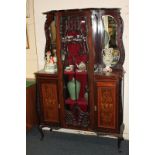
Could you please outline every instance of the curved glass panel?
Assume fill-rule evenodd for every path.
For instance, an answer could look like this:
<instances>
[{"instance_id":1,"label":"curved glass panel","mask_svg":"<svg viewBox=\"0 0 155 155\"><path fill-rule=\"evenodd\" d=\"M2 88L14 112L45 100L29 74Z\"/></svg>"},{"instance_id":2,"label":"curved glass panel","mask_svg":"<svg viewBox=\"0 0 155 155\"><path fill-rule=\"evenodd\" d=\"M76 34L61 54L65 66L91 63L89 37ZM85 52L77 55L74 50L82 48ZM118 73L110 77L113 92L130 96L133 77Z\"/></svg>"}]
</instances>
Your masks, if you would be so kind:
<instances>
[{"instance_id":1,"label":"curved glass panel","mask_svg":"<svg viewBox=\"0 0 155 155\"><path fill-rule=\"evenodd\" d=\"M106 66L106 62L107 63L110 63L111 68L112 67L114 66L118 63L120 56L120 51L118 50L117 41L117 24L115 20L112 16L107 15L103 15L105 16L102 16L103 28L103 37L102 50L102 54L105 55L108 53L109 53L109 59L108 57L108 55L106 60L103 59L103 62ZM108 58L109 60L109 62L108 62Z\"/></svg>"}]
</instances>

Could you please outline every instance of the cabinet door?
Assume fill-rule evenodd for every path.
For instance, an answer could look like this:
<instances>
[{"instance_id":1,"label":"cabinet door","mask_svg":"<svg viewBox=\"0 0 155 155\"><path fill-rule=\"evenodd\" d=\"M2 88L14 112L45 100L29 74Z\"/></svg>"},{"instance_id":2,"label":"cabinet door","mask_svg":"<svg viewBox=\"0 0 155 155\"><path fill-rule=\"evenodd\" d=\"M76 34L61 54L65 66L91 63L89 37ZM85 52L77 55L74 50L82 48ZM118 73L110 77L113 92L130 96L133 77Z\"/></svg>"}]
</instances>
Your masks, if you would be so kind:
<instances>
[{"instance_id":1,"label":"cabinet door","mask_svg":"<svg viewBox=\"0 0 155 155\"><path fill-rule=\"evenodd\" d=\"M59 97L63 97L62 101L64 110L64 127L69 127L79 129L84 128L82 129L86 129L89 127L90 123L90 113L89 90L89 80L90 82L88 75L92 74L93 73L89 73L90 60L90 56L89 55L91 50L88 49L90 49L89 45L91 41L90 38L90 33L87 33L91 30L90 25L90 19L89 21L90 16L83 11L76 11L76 14L71 12L66 13L63 13L60 19L60 24L61 52L62 64L63 84L62 82L63 88L63 96Z\"/></svg>"},{"instance_id":2,"label":"cabinet door","mask_svg":"<svg viewBox=\"0 0 155 155\"><path fill-rule=\"evenodd\" d=\"M42 110L43 116L42 114L43 120L44 122L53 123L59 123L59 112L58 107L59 109L58 101L57 88L57 84L54 80L54 82L42 82L41 85L41 93L42 103L41 108L42 106Z\"/></svg>"},{"instance_id":3,"label":"cabinet door","mask_svg":"<svg viewBox=\"0 0 155 155\"><path fill-rule=\"evenodd\" d=\"M117 105L116 86L116 82L114 81L101 81L96 83L97 87L97 127L100 128L105 129L116 130L117 128Z\"/></svg>"}]
</instances>

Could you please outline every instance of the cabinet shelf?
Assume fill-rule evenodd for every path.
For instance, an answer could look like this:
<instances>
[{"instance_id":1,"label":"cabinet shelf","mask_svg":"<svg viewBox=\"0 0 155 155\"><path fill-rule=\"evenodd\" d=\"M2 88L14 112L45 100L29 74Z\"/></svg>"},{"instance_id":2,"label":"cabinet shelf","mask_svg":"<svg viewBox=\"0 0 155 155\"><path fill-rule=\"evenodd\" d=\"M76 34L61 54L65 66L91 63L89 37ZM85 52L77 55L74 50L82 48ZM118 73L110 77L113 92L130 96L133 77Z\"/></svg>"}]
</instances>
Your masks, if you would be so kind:
<instances>
[{"instance_id":1,"label":"cabinet shelf","mask_svg":"<svg viewBox=\"0 0 155 155\"><path fill-rule=\"evenodd\" d=\"M63 37L62 40L63 43L67 43L68 41L68 43L73 42L78 42L76 43L86 41L86 37L78 37L68 36L68 39L67 37Z\"/></svg>"},{"instance_id":2,"label":"cabinet shelf","mask_svg":"<svg viewBox=\"0 0 155 155\"><path fill-rule=\"evenodd\" d=\"M87 75L87 71L79 71L81 72L77 71L73 72L75 71L64 71L64 74L67 75L75 75L73 74L80 75Z\"/></svg>"}]
</instances>

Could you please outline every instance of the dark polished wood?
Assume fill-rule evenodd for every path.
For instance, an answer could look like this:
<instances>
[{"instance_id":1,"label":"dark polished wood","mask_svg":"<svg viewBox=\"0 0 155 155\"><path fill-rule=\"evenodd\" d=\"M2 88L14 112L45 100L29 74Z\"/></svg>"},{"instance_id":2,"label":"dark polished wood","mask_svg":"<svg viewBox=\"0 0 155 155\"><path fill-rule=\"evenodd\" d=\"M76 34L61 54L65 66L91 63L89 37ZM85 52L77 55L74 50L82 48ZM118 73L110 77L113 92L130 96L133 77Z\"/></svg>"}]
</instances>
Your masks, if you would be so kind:
<instances>
[{"instance_id":1,"label":"dark polished wood","mask_svg":"<svg viewBox=\"0 0 155 155\"><path fill-rule=\"evenodd\" d=\"M91 119L90 129L94 129L94 107L93 109L94 105L94 85L93 87L94 75L93 77L94 73L94 59L95 53L94 48L92 43L93 41L92 26L91 16L91 12L89 11L87 11L88 21L88 39L89 55L88 71L88 77L89 93L89 100L90 104L89 102L91 108L90 109L90 121Z\"/></svg>"},{"instance_id":2,"label":"dark polished wood","mask_svg":"<svg viewBox=\"0 0 155 155\"><path fill-rule=\"evenodd\" d=\"M104 111L106 114L106 109L109 114L110 116L111 114L111 123L113 122L114 127L110 127L110 126L106 128L105 126L100 126L100 125L101 122L97 121L99 122L96 121L97 130L99 131L103 130L102 131L113 133L120 133L121 131L121 126L123 123L123 118L122 99L122 95L121 97L122 91L122 81L124 73L123 72L119 70L120 71L115 71L111 73L97 73L93 76L95 76L95 83L94 81L95 87L95 98L97 109L96 116L96 120L98 120L98 116L100 116L102 109L99 109L104 107L105 108ZM108 112L109 109L108 109L111 105L111 109L112 110ZM106 124L107 123L103 124L106 125ZM104 113L103 116L105 115ZM99 112L100 110L100 114Z\"/></svg>"},{"instance_id":3,"label":"dark polished wood","mask_svg":"<svg viewBox=\"0 0 155 155\"><path fill-rule=\"evenodd\" d=\"M51 40L49 28L51 23L54 19L54 15L52 14L48 14L46 19L44 28L45 32L46 41L45 52L46 54L46 52L51 50Z\"/></svg>"},{"instance_id":4,"label":"dark polished wood","mask_svg":"<svg viewBox=\"0 0 155 155\"><path fill-rule=\"evenodd\" d=\"M42 125L47 124L54 126L59 126L60 124L60 117L59 108L58 91L58 79L56 74L52 74L44 72L45 71L41 71L37 73L36 73L37 91L38 100L37 101L37 105L39 116L40 124Z\"/></svg>"},{"instance_id":5,"label":"dark polished wood","mask_svg":"<svg viewBox=\"0 0 155 155\"><path fill-rule=\"evenodd\" d=\"M118 105L119 101L118 94L119 87L118 86L119 80L117 77L111 76L109 75L105 77L105 75L96 75L95 80L95 88L96 90L95 97L97 109L96 116L97 120L96 122L97 130L107 132L115 133L119 133L119 129L118 118L119 120L118 114L118 110L119 106Z\"/></svg>"},{"instance_id":6,"label":"dark polished wood","mask_svg":"<svg viewBox=\"0 0 155 155\"><path fill-rule=\"evenodd\" d=\"M65 127L64 118L64 100L63 95L64 97L63 90L63 68L61 54L61 44L60 39L61 41L60 32L60 27L59 29L60 23L60 19L62 15L61 14L63 13L59 12L57 12L55 13L56 17L56 23L57 27L56 31L57 35L56 41L57 39L56 44L57 51L58 65L58 82L59 94L59 98L60 108L61 106L60 110L61 126L64 127Z\"/></svg>"},{"instance_id":7,"label":"dark polished wood","mask_svg":"<svg viewBox=\"0 0 155 155\"><path fill-rule=\"evenodd\" d=\"M56 43L55 47L58 61L57 62L58 69L58 73L54 74L47 73L43 71L36 72L37 90L37 109L39 115L40 125L45 126L54 126L54 125L65 128L72 128L76 129L89 130L93 131L106 133L111 134L122 134L121 127L123 123L122 88L122 82L124 74L123 68L123 64L125 59L125 53L122 39L123 31L123 23L122 19L120 15L120 9L114 8L110 9L98 8L92 8L88 9L83 9L61 10L55 10L44 13L46 15L45 30L46 42L45 49L45 53L52 50L51 35L49 28L52 21L55 20L56 24ZM67 32L70 28L71 33L74 28L74 32L79 31L77 24L80 20L85 22L86 31L82 32L82 37L86 39L81 41L87 45L82 47L87 55L88 53L87 71L85 74L87 77L89 97L89 117L90 123L86 128L78 126L67 125L65 121L65 81L64 75L68 76L76 72L66 73L64 71L65 66L62 60L62 51L65 44L65 50L67 51L66 45L69 43L63 42L64 37L66 37ZM103 42L103 38L104 32L99 27L103 26L102 16L108 15L113 17L117 25L116 31L118 36L116 37L117 43L117 47L120 52L120 58L117 64L112 67L113 71L112 73L94 72L94 65L101 65L105 66L102 59ZM85 75L82 72L81 75ZM80 76L80 73L77 75ZM120 140L118 144L120 144Z\"/></svg>"}]
</instances>

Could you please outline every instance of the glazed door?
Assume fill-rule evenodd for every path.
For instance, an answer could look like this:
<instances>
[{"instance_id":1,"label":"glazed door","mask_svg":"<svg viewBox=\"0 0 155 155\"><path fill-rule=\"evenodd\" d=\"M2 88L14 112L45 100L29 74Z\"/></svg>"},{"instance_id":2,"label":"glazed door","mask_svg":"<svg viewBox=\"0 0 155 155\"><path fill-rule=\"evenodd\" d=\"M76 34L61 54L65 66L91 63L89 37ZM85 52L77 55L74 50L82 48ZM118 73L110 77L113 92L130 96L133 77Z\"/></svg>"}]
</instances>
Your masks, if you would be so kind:
<instances>
[{"instance_id":1,"label":"glazed door","mask_svg":"<svg viewBox=\"0 0 155 155\"><path fill-rule=\"evenodd\" d=\"M87 17L83 11L83 13L79 12L75 12L71 13L71 11L69 14L65 13L60 17L61 51L62 69L63 83L63 87L64 119L64 123L65 127L81 128L81 127L85 128L89 128L90 119L89 90L89 80L88 76L89 68L89 57L88 34L88 21Z\"/></svg>"},{"instance_id":2,"label":"glazed door","mask_svg":"<svg viewBox=\"0 0 155 155\"><path fill-rule=\"evenodd\" d=\"M97 96L96 94L97 100L97 128L102 130L111 132L119 130L118 129L118 124L117 119L118 121L117 108L117 97L116 93L117 91L117 85L116 81L98 81L97 83L96 81Z\"/></svg>"}]
</instances>

